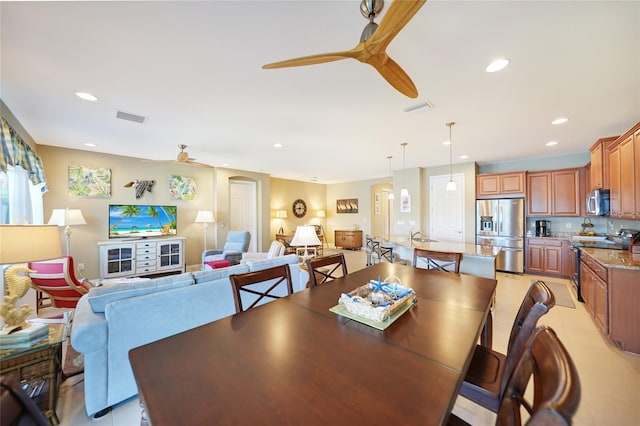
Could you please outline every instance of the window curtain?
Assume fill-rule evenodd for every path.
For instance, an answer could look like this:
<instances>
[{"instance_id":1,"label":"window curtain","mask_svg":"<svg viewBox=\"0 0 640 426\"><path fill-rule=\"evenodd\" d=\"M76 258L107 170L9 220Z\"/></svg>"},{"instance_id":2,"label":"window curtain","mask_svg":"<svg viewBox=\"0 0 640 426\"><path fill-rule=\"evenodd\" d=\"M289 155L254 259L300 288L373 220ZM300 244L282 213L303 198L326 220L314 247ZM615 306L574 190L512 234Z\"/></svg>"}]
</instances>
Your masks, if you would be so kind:
<instances>
[{"instance_id":1,"label":"window curtain","mask_svg":"<svg viewBox=\"0 0 640 426\"><path fill-rule=\"evenodd\" d=\"M42 224L44 220L42 194L47 191L46 184L46 179L42 162L35 152L2 117L2 130L1 135L2 155L0 159L0 171L3 175L0 181L0 200L1 206L0 223L23 223Z\"/></svg>"}]
</instances>

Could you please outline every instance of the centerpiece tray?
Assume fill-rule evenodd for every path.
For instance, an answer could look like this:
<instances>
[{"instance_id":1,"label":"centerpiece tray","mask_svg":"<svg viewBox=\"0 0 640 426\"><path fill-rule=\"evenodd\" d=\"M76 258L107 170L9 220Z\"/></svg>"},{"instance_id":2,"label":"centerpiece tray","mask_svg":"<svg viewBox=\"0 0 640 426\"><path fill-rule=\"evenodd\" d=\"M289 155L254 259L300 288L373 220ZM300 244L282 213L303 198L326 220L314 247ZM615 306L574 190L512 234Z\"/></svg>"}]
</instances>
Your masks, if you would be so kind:
<instances>
[{"instance_id":1,"label":"centerpiece tray","mask_svg":"<svg viewBox=\"0 0 640 426\"><path fill-rule=\"evenodd\" d=\"M415 303L415 294L413 290L396 283L373 281L357 288L349 293L344 293L340 296L339 303L331 308L330 311L383 331Z\"/></svg>"}]
</instances>

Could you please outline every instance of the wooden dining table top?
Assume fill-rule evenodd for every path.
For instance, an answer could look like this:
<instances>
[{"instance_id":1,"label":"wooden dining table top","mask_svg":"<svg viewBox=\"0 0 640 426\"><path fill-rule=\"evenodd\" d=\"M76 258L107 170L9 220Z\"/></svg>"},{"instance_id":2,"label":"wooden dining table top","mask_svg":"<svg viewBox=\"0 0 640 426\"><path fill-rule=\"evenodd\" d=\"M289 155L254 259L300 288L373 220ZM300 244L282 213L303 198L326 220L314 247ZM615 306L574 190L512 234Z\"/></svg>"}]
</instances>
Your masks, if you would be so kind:
<instances>
[{"instance_id":1,"label":"wooden dining table top","mask_svg":"<svg viewBox=\"0 0 640 426\"><path fill-rule=\"evenodd\" d=\"M496 286L495 280L467 275L424 270L397 264L379 263L323 285L317 286L267 304L131 350L129 356L143 404L152 425L269 424L445 424L453 406L487 316ZM373 280L396 276L416 293L417 303L383 331L328 311L337 304L339 296Z\"/></svg>"}]
</instances>

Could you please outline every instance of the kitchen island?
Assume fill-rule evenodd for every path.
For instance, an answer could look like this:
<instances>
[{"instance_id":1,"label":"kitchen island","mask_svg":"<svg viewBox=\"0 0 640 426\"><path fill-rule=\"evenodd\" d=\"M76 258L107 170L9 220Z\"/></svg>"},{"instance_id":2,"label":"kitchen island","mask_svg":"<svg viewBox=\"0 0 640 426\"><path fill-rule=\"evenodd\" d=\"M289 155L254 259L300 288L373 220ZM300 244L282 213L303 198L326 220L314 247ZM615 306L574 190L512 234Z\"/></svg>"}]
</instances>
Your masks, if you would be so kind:
<instances>
[{"instance_id":1,"label":"kitchen island","mask_svg":"<svg viewBox=\"0 0 640 426\"><path fill-rule=\"evenodd\" d=\"M389 239L379 238L374 238L375 241L379 241L382 246L392 246L395 255L399 258L406 261L411 264L413 257L413 249L417 248L443 252L449 252L462 253L463 255L460 267L460 272L467 274L494 279L496 278L496 257L500 251L500 247L479 245L466 243L439 241L426 241L420 238L412 240L407 236L391 235Z\"/></svg>"}]
</instances>

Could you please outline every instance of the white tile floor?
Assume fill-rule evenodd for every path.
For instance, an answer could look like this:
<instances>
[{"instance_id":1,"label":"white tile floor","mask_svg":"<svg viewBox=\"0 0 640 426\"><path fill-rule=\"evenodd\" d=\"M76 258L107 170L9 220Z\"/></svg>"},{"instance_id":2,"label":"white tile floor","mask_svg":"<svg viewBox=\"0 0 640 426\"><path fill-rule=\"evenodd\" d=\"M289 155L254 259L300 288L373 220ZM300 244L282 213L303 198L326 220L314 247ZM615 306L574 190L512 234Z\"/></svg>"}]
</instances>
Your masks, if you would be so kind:
<instances>
[{"instance_id":1,"label":"white tile floor","mask_svg":"<svg viewBox=\"0 0 640 426\"><path fill-rule=\"evenodd\" d=\"M572 356L580 375L582 393L580 405L574 419L574 425L632 426L640 424L640 357L622 352L610 344L597 328L581 302L575 302L576 309L557 306L541 319L540 323L549 325L554 329ZM62 384L57 409L62 426L101 425L126 426L140 425L140 410L138 397L122 402L108 414L97 420L89 418L84 409L84 383L82 374L69 379ZM498 273L497 303L494 315L494 349L504 353L513 320L532 279L539 278L544 280L568 284L567 280L554 278ZM462 398L458 398L454 412L473 425L489 425L495 423L495 415ZM353 271L364 267L365 261L364 251L345 251L349 270Z\"/></svg>"}]
</instances>

